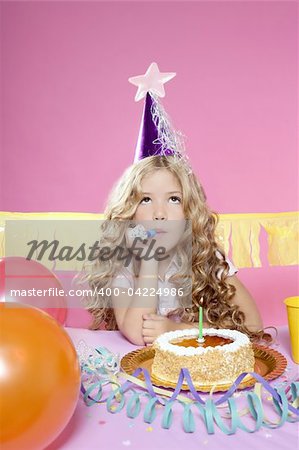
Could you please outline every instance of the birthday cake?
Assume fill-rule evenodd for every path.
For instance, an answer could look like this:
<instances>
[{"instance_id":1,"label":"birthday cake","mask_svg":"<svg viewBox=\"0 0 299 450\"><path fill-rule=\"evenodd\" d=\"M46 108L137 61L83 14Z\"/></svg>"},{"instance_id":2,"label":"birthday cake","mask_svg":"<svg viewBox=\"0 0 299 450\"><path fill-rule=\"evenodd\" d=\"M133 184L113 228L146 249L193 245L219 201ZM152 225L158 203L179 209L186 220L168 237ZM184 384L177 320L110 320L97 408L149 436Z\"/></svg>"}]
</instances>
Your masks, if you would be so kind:
<instances>
[{"instance_id":1,"label":"birthday cake","mask_svg":"<svg viewBox=\"0 0 299 450\"><path fill-rule=\"evenodd\" d=\"M244 334L235 330L221 329L203 329L204 343L197 342L198 336L198 329L193 329L178 330L162 334L155 341L153 346L155 350L155 354L152 367L152 375L162 381L177 383L178 378L181 368L188 368L193 382L198 385L227 384L231 383L243 372L250 372L254 371L254 352L249 338Z\"/></svg>"}]
</instances>

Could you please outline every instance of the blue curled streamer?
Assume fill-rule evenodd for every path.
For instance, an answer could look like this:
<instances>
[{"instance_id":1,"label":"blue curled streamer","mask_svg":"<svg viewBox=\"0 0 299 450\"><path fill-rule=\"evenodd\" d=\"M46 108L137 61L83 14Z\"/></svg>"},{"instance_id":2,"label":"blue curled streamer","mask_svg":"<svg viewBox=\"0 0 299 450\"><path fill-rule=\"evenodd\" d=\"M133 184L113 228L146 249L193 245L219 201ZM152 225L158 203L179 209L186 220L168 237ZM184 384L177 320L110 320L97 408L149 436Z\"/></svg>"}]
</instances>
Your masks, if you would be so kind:
<instances>
[{"instance_id":1,"label":"blue curled streamer","mask_svg":"<svg viewBox=\"0 0 299 450\"><path fill-rule=\"evenodd\" d=\"M183 427L185 432L189 433L193 433L195 430L195 425L194 416L191 410L191 408L192 404L186 404L184 405L183 420Z\"/></svg>"},{"instance_id":2,"label":"blue curled streamer","mask_svg":"<svg viewBox=\"0 0 299 450\"><path fill-rule=\"evenodd\" d=\"M299 382L292 382L291 385L291 391L293 403L299 396Z\"/></svg>"},{"instance_id":3,"label":"blue curled streamer","mask_svg":"<svg viewBox=\"0 0 299 450\"><path fill-rule=\"evenodd\" d=\"M200 415L200 419L201 417L207 429L210 427L208 426L207 428L206 423L206 417L205 406L204 406L201 404L197 402L198 403L194 403L194 405L198 410Z\"/></svg>"},{"instance_id":4,"label":"blue curled streamer","mask_svg":"<svg viewBox=\"0 0 299 450\"><path fill-rule=\"evenodd\" d=\"M125 404L125 400L124 392L118 389L119 390L113 391L111 392L106 401L106 405L107 411L112 413L116 413L122 410ZM121 394L121 400L118 402L116 402L120 404L115 409L115 405L111 405L113 404L112 403L117 394Z\"/></svg>"},{"instance_id":5,"label":"blue curled streamer","mask_svg":"<svg viewBox=\"0 0 299 450\"><path fill-rule=\"evenodd\" d=\"M229 398L228 401L228 406L231 417L231 431L230 435L235 433L237 428L239 428L243 430L243 431L252 432L252 430L246 429L245 425L242 423L238 413L236 402L234 398Z\"/></svg>"},{"instance_id":6,"label":"blue curled streamer","mask_svg":"<svg viewBox=\"0 0 299 450\"><path fill-rule=\"evenodd\" d=\"M279 395L282 405L280 405L277 399L273 397L273 403L281 419L279 423L274 426L271 424L264 423L264 425L268 428L278 428L282 426L285 422L287 420L288 412L288 401L285 393L282 388L277 388L277 391Z\"/></svg>"},{"instance_id":7,"label":"blue curled streamer","mask_svg":"<svg viewBox=\"0 0 299 450\"><path fill-rule=\"evenodd\" d=\"M107 410L112 413L116 413L122 410L126 403L125 392L130 390L131 396L127 404L126 411L128 417L135 418L139 415L141 408L140 396L145 395L148 399L143 418L146 423L152 423L156 417L156 406L161 403L164 407L161 426L166 429L170 429L173 419L173 413L172 408L176 399L183 407L183 427L186 432L191 433L195 431L194 415L192 411L193 405L197 408L209 434L215 434L215 423L221 431L228 435L234 434L238 428L247 432L252 433L258 430L263 426L269 428L279 428L287 421L295 423L299 420L299 410L289 403L285 391L281 388L274 388L261 376L254 372L245 372L238 376L228 391L215 401L209 397L205 402L195 389L188 369L181 369L176 387L171 397L167 400L158 396L155 392L148 371L143 368L137 368L131 376L136 377L143 374L147 391L146 393L136 392L133 382L127 381L120 385L110 379L110 384L118 385L117 389L113 390L106 399L102 399L103 393L103 386L107 384L107 379L102 379L85 389L83 382L81 384L81 391L84 396L85 403L89 406L95 403L106 402ZM259 397L253 392L246 393L249 411L256 424L251 430L242 422L239 416L235 400L231 397L247 374L257 380L272 396L273 403L280 419L276 424L269 423L264 419L263 406ZM185 381L195 399L195 403L187 404L177 398ZM217 405L227 402L231 417L230 428L225 424L217 409ZM292 382L290 388L293 403L299 397L299 382ZM96 396L92 396L92 391L98 390ZM119 395L121 400L116 400ZM290 416L290 412L296 416Z\"/></svg>"},{"instance_id":8,"label":"blue curled streamer","mask_svg":"<svg viewBox=\"0 0 299 450\"><path fill-rule=\"evenodd\" d=\"M141 409L140 398L139 393L135 392L134 392L129 401L127 405L127 416L130 418L136 418L139 414Z\"/></svg>"},{"instance_id":9,"label":"blue curled streamer","mask_svg":"<svg viewBox=\"0 0 299 450\"><path fill-rule=\"evenodd\" d=\"M173 419L173 415L172 406L174 405L174 401L170 400L165 404L165 408L163 413L161 426L166 429L169 429L171 426Z\"/></svg>"},{"instance_id":10,"label":"blue curled streamer","mask_svg":"<svg viewBox=\"0 0 299 450\"><path fill-rule=\"evenodd\" d=\"M205 406L204 411L205 424L208 434L214 434L214 429L213 412L211 408L212 399L208 398Z\"/></svg>"},{"instance_id":11,"label":"blue curled streamer","mask_svg":"<svg viewBox=\"0 0 299 450\"><path fill-rule=\"evenodd\" d=\"M88 407L96 403L106 403L109 397L102 399L103 391L103 386L107 385L107 381L105 380L99 380L98 382L92 383L86 390L83 383L81 383L81 391L83 395L84 401ZM92 397L91 394L94 390L98 389L98 393L97 391L96 397ZM118 386L119 385L115 382L111 380L109 383L110 385L114 385Z\"/></svg>"},{"instance_id":12,"label":"blue curled streamer","mask_svg":"<svg viewBox=\"0 0 299 450\"><path fill-rule=\"evenodd\" d=\"M290 386L292 399L292 402L298 401L299 395L299 382L292 382ZM287 419L287 421L292 423L297 422L297 418L296 417L294 418L289 415Z\"/></svg>"},{"instance_id":13,"label":"blue curled streamer","mask_svg":"<svg viewBox=\"0 0 299 450\"><path fill-rule=\"evenodd\" d=\"M146 423L152 423L156 417L157 415L157 413L155 407L158 402L158 398L152 397L151 397L146 406L145 409L143 418ZM149 397L148 394L147 397Z\"/></svg>"},{"instance_id":14,"label":"blue curled streamer","mask_svg":"<svg viewBox=\"0 0 299 450\"><path fill-rule=\"evenodd\" d=\"M247 400L250 414L251 414L256 423L254 429L251 430L243 424L239 416L238 419L238 427L245 431L247 431L247 433L253 433L261 428L264 422L264 413L262 403L261 404L261 399L257 396L255 392L249 392L247 395Z\"/></svg>"},{"instance_id":15,"label":"blue curled streamer","mask_svg":"<svg viewBox=\"0 0 299 450\"><path fill-rule=\"evenodd\" d=\"M212 399L209 399L210 403L210 409L212 413L212 416L215 422L218 426L224 433L228 435L233 434L235 433L235 429L236 429L235 423L232 423L232 425L230 429L226 426L221 418L216 406Z\"/></svg>"}]
</instances>

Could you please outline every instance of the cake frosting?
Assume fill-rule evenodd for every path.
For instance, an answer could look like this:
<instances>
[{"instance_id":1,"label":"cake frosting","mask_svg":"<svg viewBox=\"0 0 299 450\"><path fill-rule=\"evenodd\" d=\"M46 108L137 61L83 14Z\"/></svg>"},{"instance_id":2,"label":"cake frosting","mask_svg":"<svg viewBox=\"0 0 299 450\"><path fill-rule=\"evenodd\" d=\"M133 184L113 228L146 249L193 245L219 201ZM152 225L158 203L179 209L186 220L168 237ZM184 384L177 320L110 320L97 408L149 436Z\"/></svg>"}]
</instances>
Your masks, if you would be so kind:
<instances>
[{"instance_id":1,"label":"cake frosting","mask_svg":"<svg viewBox=\"0 0 299 450\"><path fill-rule=\"evenodd\" d=\"M152 367L152 375L161 380L176 383L181 369L186 367L189 371L194 383L198 385L227 384L232 382L243 372L250 372L254 370L254 353L251 342L245 334L235 330L221 329L203 329L204 343L198 343L198 328L190 329L178 330L162 334L155 340L154 344L155 354Z\"/></svg>"}]
</instances>

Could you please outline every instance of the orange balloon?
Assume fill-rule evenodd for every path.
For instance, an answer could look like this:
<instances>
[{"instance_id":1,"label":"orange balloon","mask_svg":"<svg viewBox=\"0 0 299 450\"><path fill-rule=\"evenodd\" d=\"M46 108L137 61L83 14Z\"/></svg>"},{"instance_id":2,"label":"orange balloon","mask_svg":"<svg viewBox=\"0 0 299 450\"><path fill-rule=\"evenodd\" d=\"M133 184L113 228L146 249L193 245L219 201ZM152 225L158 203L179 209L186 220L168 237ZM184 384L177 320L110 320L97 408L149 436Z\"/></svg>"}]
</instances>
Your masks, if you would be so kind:
<instances>
[{"instance_id":1,"label":"orange balloon","mask_svg":"<svg viewBox=\"0 0 299 450\"><path fill-rule=\"evenodd\" d=\"M69 336L58 322L46 313L38 309L15 303L1 304L0 305L0 444L1 450L32 450L46 448L63 430L73 414L78 400L80 389L80 368L76 351Z\"/></svg>"}]
</instances>

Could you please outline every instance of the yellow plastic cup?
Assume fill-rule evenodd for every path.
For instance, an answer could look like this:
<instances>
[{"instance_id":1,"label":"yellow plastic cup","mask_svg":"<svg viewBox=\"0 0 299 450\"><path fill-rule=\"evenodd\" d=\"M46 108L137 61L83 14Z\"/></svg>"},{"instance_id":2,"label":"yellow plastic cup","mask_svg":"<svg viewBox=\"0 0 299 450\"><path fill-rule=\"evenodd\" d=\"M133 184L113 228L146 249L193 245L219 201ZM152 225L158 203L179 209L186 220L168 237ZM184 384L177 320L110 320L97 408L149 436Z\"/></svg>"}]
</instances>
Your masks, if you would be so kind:
<instances>
[{"instance_id":1,"label":"yellow plastic cup","mask_svg":"<svg viewBox=\"0 0 299 450\"><path fill-rule=\"evenodd\" d=\"M293 297L289 297L284 300L284 302L287 308L288 321L290 338L291 344L292 358L295 363L299 365L299 296L295 296Z\"/></svg>"}]
</instances>

